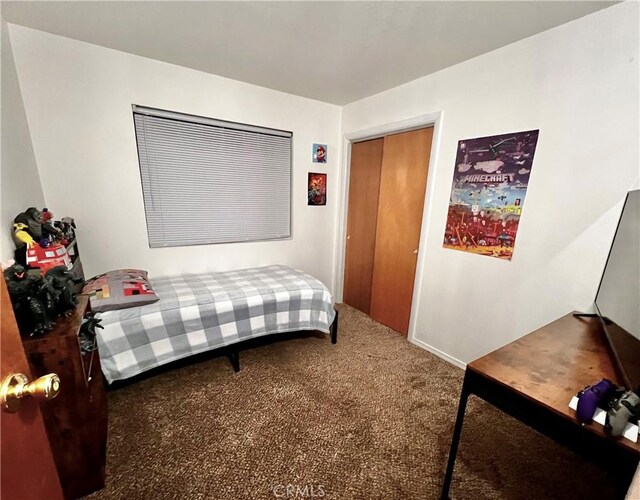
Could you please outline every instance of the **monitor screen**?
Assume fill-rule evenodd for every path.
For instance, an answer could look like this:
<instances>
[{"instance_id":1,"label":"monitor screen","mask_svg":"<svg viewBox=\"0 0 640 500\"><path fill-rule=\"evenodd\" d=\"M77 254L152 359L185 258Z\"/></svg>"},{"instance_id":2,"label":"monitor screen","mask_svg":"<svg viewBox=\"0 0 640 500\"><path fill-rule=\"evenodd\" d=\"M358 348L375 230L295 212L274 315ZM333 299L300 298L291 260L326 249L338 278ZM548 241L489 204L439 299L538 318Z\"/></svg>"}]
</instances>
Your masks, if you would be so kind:
<instances>
[{"instance_id":1,"label":"monitor screen","mask_svg":"<svg viewBox=\"0 0 640 500\"><path fill-rule=\"evenodd\" d=\"M635 390L640 381L640 370L637 363L640 352L636 350L640 344L640 189L628 193L601 281L596 300L596 306L598 313L603 319L607 335L627 383Z\"/></svg>"}]
</instances>

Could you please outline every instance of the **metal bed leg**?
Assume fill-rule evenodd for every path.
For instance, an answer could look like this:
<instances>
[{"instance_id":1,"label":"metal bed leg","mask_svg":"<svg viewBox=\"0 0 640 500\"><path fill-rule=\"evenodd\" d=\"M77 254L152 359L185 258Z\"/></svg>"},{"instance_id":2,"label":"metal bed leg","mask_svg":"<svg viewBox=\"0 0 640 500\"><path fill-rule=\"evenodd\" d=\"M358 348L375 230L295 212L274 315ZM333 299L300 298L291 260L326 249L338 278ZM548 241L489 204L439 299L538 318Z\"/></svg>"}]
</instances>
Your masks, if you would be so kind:
<instances>
[{"instance_id":1,"label":"metal bed leg","mask_svg":"<svg viewBox=\"0 0 640 500\"><path fill-rule=\"evenodd\" d=\"M235 373L240 372L239 354L240 353L236 351L234 352L229 352L227 355L233 367Z\"/></svg>"},{"instance_id":2,"label":"metal bed leg","mask_svg":"<svg viewBox=\"0 0 640 500\"><path fill-rule=\"evenodd\" d=\"M335 309L335 317L333 323L331 327L331 343L336 345L337 341L338 328L339 316L339 311Z\"/></svg>"}]
</instances>

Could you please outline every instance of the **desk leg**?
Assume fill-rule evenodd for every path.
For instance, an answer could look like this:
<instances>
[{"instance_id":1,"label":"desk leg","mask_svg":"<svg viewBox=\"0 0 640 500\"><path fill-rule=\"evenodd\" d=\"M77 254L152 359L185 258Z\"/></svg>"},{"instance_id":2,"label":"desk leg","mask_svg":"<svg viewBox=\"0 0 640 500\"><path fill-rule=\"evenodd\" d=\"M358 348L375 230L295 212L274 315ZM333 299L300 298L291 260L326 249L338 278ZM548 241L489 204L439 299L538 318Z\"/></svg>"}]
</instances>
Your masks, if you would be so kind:
<instances>
[{"instance_id":1,"label":"desk leg","mask_svg":"<svg viewBox=\"0 0 640 500\"><path fill-rule=\"evenodd\" d=\"M461 435L467 402L470 392L468 386L467 376L465 371L465 377L462 388L457 414L449 455L448 462L441 494L441 500L448 500L449 496L449 490L451 485L458 447Z\"/></svg>"}]
</instances>

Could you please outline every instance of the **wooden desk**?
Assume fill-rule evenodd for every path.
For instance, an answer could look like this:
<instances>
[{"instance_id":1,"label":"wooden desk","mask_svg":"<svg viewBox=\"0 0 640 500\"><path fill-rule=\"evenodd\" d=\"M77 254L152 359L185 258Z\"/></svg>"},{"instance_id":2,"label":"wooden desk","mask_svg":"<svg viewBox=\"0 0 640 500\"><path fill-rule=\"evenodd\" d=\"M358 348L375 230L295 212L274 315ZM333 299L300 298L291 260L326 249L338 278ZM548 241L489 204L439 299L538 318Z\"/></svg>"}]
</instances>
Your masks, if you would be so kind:
<instances>
[{"instance_id":1,"label":"wooden desk","mask_svg":"<svg viewBox=\"0 0 640 500\"><path fill-rule=\"evenodd\" d=\"M615 477L620 497L624 497L640 460L640 444L624 439L616 439L606 436L601 425L594 423L584 426L577 421L568 403L579 390L605 377L621 385L604 333L598 319L578 319L569 314L467 365L441 498L448 498L468 397L474 394L533 428L575 451L590 460L610 470ZM566 473L571 473L570 464Z\"/></svg>"}]
</instances>

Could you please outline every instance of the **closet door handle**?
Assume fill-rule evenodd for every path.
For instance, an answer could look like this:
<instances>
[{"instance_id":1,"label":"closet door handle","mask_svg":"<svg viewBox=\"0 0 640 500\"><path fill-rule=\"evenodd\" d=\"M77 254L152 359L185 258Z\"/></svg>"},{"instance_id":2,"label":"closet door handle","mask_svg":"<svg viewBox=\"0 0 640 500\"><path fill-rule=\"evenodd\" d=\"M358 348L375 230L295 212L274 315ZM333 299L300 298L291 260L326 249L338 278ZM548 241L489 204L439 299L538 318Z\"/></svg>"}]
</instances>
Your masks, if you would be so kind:
<instances>
[{"instance_id":1,"label":"closet door handle","mask_svg":"<svg viewBox=\"0 0 640 500\"><path fill-rule=\"evenodd\" d=\"M417 248L413 250L413 254L417 255L418 254L418 250Z\"/></svg>"},{"instance_id":2,"label":"closet door handle","mask_svg":"<svg viewBox=\"0 0 640 500\"><path fill-rule=\"evenodd\" d=\"M346 239L349 240L350 240L350 237L352 236L348 235L347 235Z\"/></svg>"}]
</instances>

